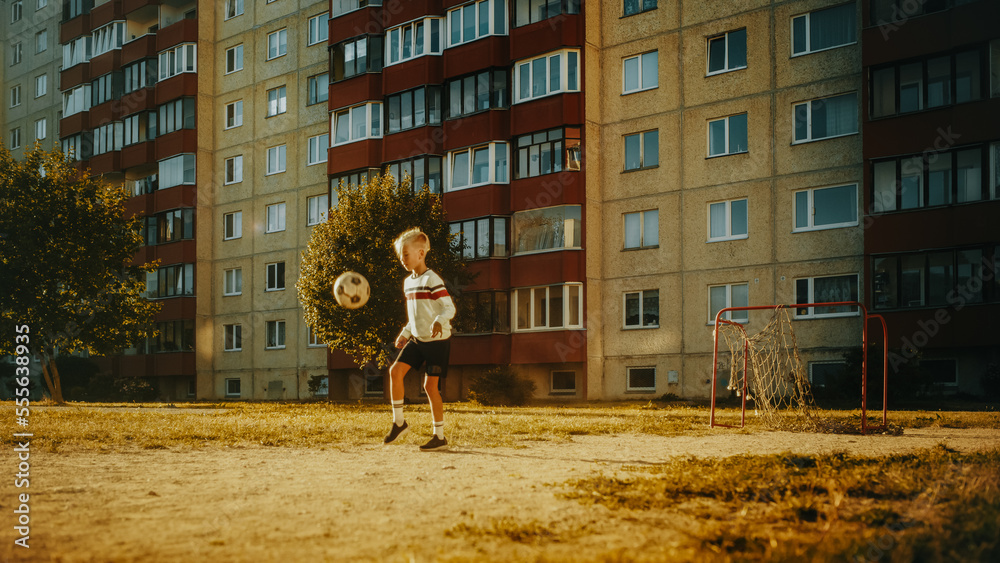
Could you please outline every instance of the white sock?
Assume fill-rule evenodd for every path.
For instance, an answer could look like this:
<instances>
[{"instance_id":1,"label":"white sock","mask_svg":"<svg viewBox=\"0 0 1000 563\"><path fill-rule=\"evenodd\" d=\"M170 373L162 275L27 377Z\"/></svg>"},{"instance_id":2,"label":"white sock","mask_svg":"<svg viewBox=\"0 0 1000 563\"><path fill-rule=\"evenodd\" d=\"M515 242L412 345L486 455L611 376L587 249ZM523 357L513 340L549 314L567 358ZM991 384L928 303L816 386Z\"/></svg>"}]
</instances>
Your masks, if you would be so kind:
<instances>
[{"instance_id":1,"label":"white sock","mask_svg":"<svg viewBox=\"0 0 1000 563\"><path fill-rule=\"evenodd\" d=\"M444 430L443 432L444 424L444 420L440 421L433 421L433 432L436 437L440 439L444 439Z\"/></svg>"},{"instance_id":2,"label":"white sock","mask_svg":"<svg viewBox=\"0 0 1000 563\"><path fill-rule=\"evenodd\" d=\"M391 401L393 413L393 423L398 426L400 426L404 423L404 419L403 410L404 401L400 400L401 401Z\"/></svg>"}]
</instances>

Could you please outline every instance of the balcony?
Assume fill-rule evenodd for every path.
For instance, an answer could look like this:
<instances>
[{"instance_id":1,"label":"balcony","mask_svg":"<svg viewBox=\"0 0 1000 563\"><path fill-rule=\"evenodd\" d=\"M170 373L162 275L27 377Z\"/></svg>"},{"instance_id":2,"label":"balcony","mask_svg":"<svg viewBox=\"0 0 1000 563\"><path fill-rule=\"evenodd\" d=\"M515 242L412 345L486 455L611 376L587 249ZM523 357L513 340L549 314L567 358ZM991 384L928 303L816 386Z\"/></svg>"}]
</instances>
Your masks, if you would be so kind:
<instances>
[{"instance_id":1,"label":"balcony","mask_svg":"<svg viewBox=\"0 0 1000 563\"><path fill-rule=\"evenodd\" d=\"M581 46L585 44L583 14L577 14L573 15L565 14L524 26L511 28L510 32L511 44L511 59L518 60L528 58L566 47Z\"/></svg>"},{"instance_id":2,"label":"balcony","mask_svg":"<svg viewBox=\"0 0 1000 563\"><path fill-rule=\"evenodd\" d=\"M511 287L528 287L563 283L567 281L584 281L586 273L585 269L584 252L580 249L568 249L515 256L510 258L511 280Z\"/></svg>"},{"instance_id":3,"label":"balcony","mask_svg":"<svg viewBox=\"0 0 1000 563\"><path fill-rule=\"evenodd\" d=\"M72 19L61 23L60 27L59 42L62 44L67 44L72 40L81 36L90 34L92 30L90 22L90 14L83 14Z\"/></svg>"},{"instance_id":4,"label":"balcony","mask_svg":"<svg viewBox=\"0 0 1000 563\"><path fill-rule=\"evenodd\" d=\"M455 345L451 347L450 365L501 365L510 363L511 353L511 342L512 336L508 334L490 334L468 335L454 334Z\"/></svg>"},{"instance_id":5,"label":"balcony","mask_svg":"<svg viewBox=\"0 0 1000 563\"><path fill-rule=\"evenodd\" d=\"M331 110L347 107L371 100L382 100L382 73L364 73L330 85L330 93L328 106Z\"/></svg>"},{"instance_id":6,"label":"balcony","mask_svg":"<svg viewBox=\"0 0 1000 563\"><path fill-rule=\"evenodd\" d=\"M586 197L585 175L578 171L565 170L561 172L520 179L512 180L510 187L511 202L514 210L548 207L553 205L576 204L584 205Z\"/></svg>"},{"instance_id":7,"label":"balcony","mask_svg":"<svg viewBox=\"0 0 1000 563\"><path fill-rule=\"evenodd\" d=\"M155 155L155 145L154 141L148 141L123 147L121 151L121 165L122 169L128 169L133 167L156 162Z\"/></svg>"},{"instance_id":8,"label":"balcony","mask_svg":"<svg viewBox=\"0 0 1000 563\"><path fill-rule=\"evenodd\" d=\"M475 72L490 67L509 67L511 62L510 51L510 38L506 36L489 36L444 50L444 77L449 78Z\"/></svg>"},{"instance_id":9,"label":"balcony","mask_svg":"<svg viewBox=\"0 0 1000 563\"><path fill-rule=\"evenodd\" d=\"M156 52L162 51L183 43L195 43L198 39L198 19L183 19L173 24L159 30L156 34Z\"/></svg>"},{"instance_id":10,"label":"balcony","mask_svg":"<svg viewBox=\"0 0 1000 563\"><path fill-rule=\"evenodd\" d=\"M122 48L121 53L121 64L125 65L140 59L154 57L156 54L156 34L146 34L125 43Z\"/></svg>"},{"instance_id":11,"label":"balcony","mask_svg":"<svg viewBox=\"0 0 1000 563\"><path fill-rule=\"evenodd\" d=\"M419 56L404 62L385 67L382 73L382 77L385 93L391 93L398 92L418 87L425 84L439 84L443 82L444 57L435 55Z\"/></svg>"},{"instance_id":12,"label":"balcony","mask_svg":"<svg viewBox=\"0 0 1000 563\"><path fill-rule=\"evenodd\" d=\"M578 125L584 123L583 93L567 93L546 96L511 105L511 135L515 136L570 124Z\"/></svg>"},{"instance_id":13,"label":"balcony","mask_svg":"<svg viewBox=\"0 0 1000 563\"><path fill-rule=\"evenodd\" d=\"M349 38L365 34L383 34L384 28L381 16L384 10L380 5L368 8L354 10L330 20L330 44L334 44Z\"/></svg>"},{"instance_id":14,"label":"balcony","mask_svg":"<svg viewBox=\"0 0 1000 563\"><path fill-rule=\"evenodd\" d=\"M114 21L119 21L124 19L123 10L123 6L121 2L116 0L109 0L103 4L96 6L91 10L90 17L90 23L91 29L96 29Z\"/></svg>"},{"instance_id":15,"label":"balcony","mask_svg":"<svg viewBox=\"0 0 1000 563\"><path fill-rule=\"evenodd\" d=\"M79 133L90 128L89 112L83 111L61 119L59 123L59 135L63 138L71 136Z\"/></svg>"},{"instance_id":16,"label":"balcony","mask_svg":"<svg viewBox=\"0 0 1000 563\"><path fill-rule=\"evenodd\" d=\"M157 7L161 4L160 0L122 0L122 12L127 15L128 15L135 11L148 6Z\"/></svg>"},{"instance_id":17,"label":"balcony","mask_svg":"<svg viewBox=\"0 0 1000 563\"><path fill-rule=\"evenodd\" d=\"M176 75L156 84L153 89L156 105L161 105L169 101L186 96L196 96L198 92L198 85L197 74L188 72Z\"/></svg>"},{"instance_id":18,"label":"balcony","mask_svg":"<svg viewBox=\"0 0 1000 563\"><path fill-rule=\"evenodd\" d=\"M119 151L109 151L109 152L91 157L89 163L92 175L101 175L121 170L121 155Z\"/></svg>"},{"instance_id":19,"label":"balcony","mask_svg":"<svg viewBox=\"0 0 1000 563\"><path fill-rule=\"evenodd\" d=\"M89 62L84 62L70 67L60 72L60 78L59 89L63 91L71 89L82 84L89 83L91 79L90 68Z\"/></svg>"},{"instance_id":20,"label":"balcony","mask_svg":"<svg viewBox=\"0 0 1000 563\"><path fill-rule=\"evenodd\" d=\"M378 168L382 161L382 139L368 139L336 146L331 149L328 164L327 173L333 175L364 168Z\"/></svg>"},{"instance_id":21,"label":"balcony","mask_svg":"<svg viewBox=\"0 0 1000 563\"><path fill-rule=\"evenodd\" d=\"M448 192L443 195L444 206L448 211L449 220L454 220L492 215L510 215L511 209L510 186L506 184L488 184L488 185Z\"/></svg>"},{"instance_id":22,"label":"balcony","mask_svg":"<svg viewBox=\"0 0 1000 563\"><path fill-rule=\"evenodd\" d=\"M113 71L121 68L121 57L122 53L120 49L115 49L94 57L90 59L89 64L91 77L99 77Z\"/></svg>"},{"instance_id":23,"label":"balcony","mask_svg":"<svg viewBox=\"0 0 1000 563\"><path fill-rule=\"evenodd\" d=\"M173 156L184 153L195 153L197 150L197 129L183 129L158 137L155 142L155 160L158 161Z\"/></svg>"},{"instance_id":24,"label":"balcony","mask_svg":"<svg viewBox=\"0 0 1000 563\"><path fill-rule=\"evenodd\" d=\"M493 140L511 138L511 112L507 110L487 110L454 120L445 120L442 129L444 131L443 144L445 151L466 147Z\"/></svg>"},{"instance_id":25,"label":"balcony","mask_svg":"<svg viewBox=\"0 0 1000 563\"><path fill-rule=\"evenodd\" d=\"M510 364L530 364L545 363L554 364L586 362L586 332L579 330L556 330L524 333L515 333L511 335L511 345Z\"/></svg>"}]
</instances>

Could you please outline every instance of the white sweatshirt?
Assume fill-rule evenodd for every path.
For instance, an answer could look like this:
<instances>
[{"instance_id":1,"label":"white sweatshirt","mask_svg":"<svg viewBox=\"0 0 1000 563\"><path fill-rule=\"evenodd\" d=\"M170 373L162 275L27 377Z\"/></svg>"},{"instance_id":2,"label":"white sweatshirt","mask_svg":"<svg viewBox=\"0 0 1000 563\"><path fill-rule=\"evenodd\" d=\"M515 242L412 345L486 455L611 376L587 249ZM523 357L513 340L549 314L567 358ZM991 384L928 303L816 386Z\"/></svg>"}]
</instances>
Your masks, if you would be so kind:
<instances>
[{"instance_id":1,"label":"white sweatshirt","mask_svg":"<svg viewBox=\"0 0 1000 563\"><path fill-rule=\"evenodd\" d=\"M454 317L456 310L454 303L446 288L442 279L432 269L427 269L424 273L418 276L410 275L404 280L403 287L406 300L408 316L408 322L401 332L401 336L408 339L412 336L421 341L445 340L451 336L450 320ZM440 323L442 330L442 334L432 338L434 322Z\"/></svg>"}]
</instances>

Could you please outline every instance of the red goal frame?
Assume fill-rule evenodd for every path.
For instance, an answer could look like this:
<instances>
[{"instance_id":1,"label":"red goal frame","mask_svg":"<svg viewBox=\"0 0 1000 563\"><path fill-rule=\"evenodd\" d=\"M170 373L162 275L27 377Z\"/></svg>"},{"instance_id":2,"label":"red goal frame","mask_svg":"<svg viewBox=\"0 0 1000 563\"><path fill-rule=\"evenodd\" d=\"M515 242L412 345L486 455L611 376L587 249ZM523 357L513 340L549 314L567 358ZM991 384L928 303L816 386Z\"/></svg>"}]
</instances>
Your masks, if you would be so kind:
<instances>
[{"instance_id":1,"label":"red goal frame","mask_svg":"<svg viewBox=\"0 0 1000 563\"><path fill-rule=\"evenodd\" d=\"M888 354L887 346L888 342L886 321L882 315L870 313L865 305L856 301L835 302L735 307L722 308L716 315L715 326L718 327L724 324L735 326L743 333L744 337L748 336L743 324L721 318L725 312L736 311L772 310L776 312L781 309L798 309L814 307L857 306L862 313L863 320L862 333L862 378L861 433L866 435L868 430L886 430L888 426L887 420ZM883 358L883 390L882 425L869 427L867 423L867 377L868 325L873 318L880 322L882 330ZM718 376L718 346L719 332L716 328L713 332L713 372L712 383L710 427L744 428L746 416L747 378L743 379L741 424L737 426L717 423L715 419ZM747 368L747 354L744 353L744 374ZM745 338L745 352L748 345Z\"/></svg>"}]
</instances>

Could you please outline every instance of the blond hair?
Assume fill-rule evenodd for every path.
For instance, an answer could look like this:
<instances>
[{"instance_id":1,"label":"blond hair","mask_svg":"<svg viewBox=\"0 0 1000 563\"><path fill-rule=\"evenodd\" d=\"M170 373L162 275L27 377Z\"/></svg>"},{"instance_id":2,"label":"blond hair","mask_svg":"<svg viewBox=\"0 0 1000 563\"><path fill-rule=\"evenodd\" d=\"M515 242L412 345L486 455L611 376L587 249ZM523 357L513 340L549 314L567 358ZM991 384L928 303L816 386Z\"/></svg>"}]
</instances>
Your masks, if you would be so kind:
<instances>
[{"instance_id":1,"label":"blond hair","mask_svg":"<svg viewBox=\"0 0 1000 563\"><path fill-rule=\"evenodd\" d=\"M422 232L419 228L412 228L400 234L393 244L398 255L402 255L403 248L413 243L418 249L423 249L426 253L430 251L430 246L429 239L426 234Z\"/></svg>"}]
</instances>

